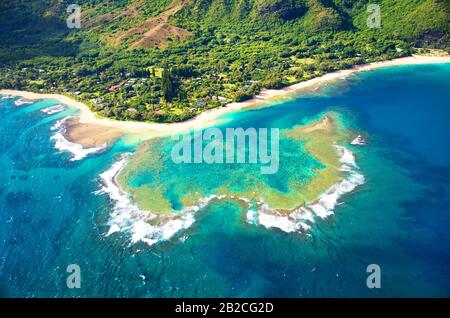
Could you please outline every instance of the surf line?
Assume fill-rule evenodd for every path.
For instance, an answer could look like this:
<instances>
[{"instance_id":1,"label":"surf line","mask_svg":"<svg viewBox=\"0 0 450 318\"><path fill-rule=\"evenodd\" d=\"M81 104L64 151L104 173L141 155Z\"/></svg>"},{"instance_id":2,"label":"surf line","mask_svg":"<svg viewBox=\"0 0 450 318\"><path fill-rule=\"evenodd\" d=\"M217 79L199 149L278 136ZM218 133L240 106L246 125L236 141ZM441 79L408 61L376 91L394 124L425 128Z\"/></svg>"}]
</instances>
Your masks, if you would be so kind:
<instances>
[{"instance_id":1,"label":"surf line","mask_svg":"<svg viewBox=\"0 0 450 318\"><path fill-rule=\"evenodd\" d=\"M224 135L221 129L213 127L201 130L195 130L190 133L172 136L172 140L178 141L172 149L171 154L172 161L177 164L185 163L230 164L238 163L261 164L260 168L261 174L273 174L279 171L279 128L270 128L270 133L268 128L261 128L257 129L252 127L246 129L240 128L226 128ZM270 145L270 153L268 150Z\"/></svg>"}]
</instances>

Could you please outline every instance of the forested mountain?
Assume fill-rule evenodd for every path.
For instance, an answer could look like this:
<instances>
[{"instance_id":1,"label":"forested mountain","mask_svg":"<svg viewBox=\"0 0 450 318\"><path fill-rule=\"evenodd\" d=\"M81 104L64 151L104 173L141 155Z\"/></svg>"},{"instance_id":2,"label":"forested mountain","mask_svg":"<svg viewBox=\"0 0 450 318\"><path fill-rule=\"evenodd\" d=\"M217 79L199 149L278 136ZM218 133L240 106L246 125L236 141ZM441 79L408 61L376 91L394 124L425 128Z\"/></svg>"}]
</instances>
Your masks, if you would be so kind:
<instances>
[{"instance_id":1,"label":"forested mountain","mask_svg":"<svg viewBox=\"0 0 450 318\"><path fill-rule=\"evenodd\" d=\"M415 47L425 47L450 49L450 0L378 0L381 16L380 28L368 27L367 21L375 13L367 7L373 1L363 0L88 0L81 2L81 29L69 29L65 23L69 15L66 9L74 0L14 0L0 3L0 87L71 94L84 101L100 114L114 118L171 122L178 121L194 116L205 109L216 107L231 101L249 98L264 88L277 88L357 64L409 55Z\"/></svg>"}]
</instances>

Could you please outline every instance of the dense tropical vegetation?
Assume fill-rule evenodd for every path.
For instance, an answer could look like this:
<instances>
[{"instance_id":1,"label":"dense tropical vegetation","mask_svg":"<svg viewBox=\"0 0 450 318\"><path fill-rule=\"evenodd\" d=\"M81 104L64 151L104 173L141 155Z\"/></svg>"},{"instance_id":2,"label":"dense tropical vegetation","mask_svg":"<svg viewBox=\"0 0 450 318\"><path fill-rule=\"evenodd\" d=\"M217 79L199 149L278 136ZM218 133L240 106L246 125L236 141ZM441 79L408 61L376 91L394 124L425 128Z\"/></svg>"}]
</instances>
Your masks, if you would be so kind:
<instances>
[{"instance_id":1,"label":"dense tropical vegetation","mask_svg":"<svg viewBox=\"0 0 450 318\"><path fill-rule=\"evenodd\" d=\"M9 88L66 94L85 102L102 115L119 119L170 122L188 119L206 109L222 106L231 101L241 101L252 97L263 88L279 88L336 70L358 64L410 55L416 47L442 48L450 52L450 2L443 0L378 0L381 10L381 28L368 28L366 21L373 12L367 12L368 0L94 0L82 1L81 29L69 29L66 25L67 7L74 0L15 0L0 3L0 88Z\"/></svg>"}]
</instances>

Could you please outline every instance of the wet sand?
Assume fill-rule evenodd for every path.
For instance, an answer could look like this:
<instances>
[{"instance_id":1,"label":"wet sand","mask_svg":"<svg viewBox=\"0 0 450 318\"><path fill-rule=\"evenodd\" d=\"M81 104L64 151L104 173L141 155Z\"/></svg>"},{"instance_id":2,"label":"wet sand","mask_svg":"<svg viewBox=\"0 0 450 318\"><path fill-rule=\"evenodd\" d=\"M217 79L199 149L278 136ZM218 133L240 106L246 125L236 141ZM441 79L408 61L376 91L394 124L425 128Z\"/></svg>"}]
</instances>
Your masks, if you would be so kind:
<instances>
[{"instance_id":1,"label":"wet sand","mask_svg":"<svg viewBox=\"0 0 450 318\"><path fill-rule=\"evenodd\" d=\"M117 128L105 127L98 125L94 124L90 124L80 123L78 118L70 118L64 123L65 129L64 136L68 141L83 145L84 148L91 148L104 146L105 144L110 145L116 141L119 138L124 135L125 131L121 129Z\"/></svg>"}]
</instances>

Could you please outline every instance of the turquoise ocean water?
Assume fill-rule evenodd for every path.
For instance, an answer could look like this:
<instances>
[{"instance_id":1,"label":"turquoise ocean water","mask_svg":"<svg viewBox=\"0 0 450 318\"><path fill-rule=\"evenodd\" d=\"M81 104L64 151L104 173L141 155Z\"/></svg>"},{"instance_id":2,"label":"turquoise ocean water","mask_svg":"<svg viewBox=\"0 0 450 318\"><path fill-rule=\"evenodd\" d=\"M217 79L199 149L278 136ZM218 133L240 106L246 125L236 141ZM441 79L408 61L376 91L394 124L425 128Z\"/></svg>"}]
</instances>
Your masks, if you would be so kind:
<instances>
[{"instance_id":1,"label":"turquoise ocean water","mask_svg":"<svg viewBox=\"0 0 450 318\"><path fill-rule=\"evenodd\" d=\"M97 192L101 187L100 175L120 159L122 153L133 151L134 147L121 140L111 148L73 162L71 154L55 149L55 140L50 140L58 131L51 129L58 120L77 113L70 109L49 115L40 110L56 105L56 101L44 100L30 105L12 106L16 98L0 100L0 297L33 296L68 297L234 297L395 296L450 296L450 144L447 140L450 134L450 63L386 68L354 75L316 91L272 107L227 115L229 127L272 127L287 128L329 111L338 113L347 127L366 136L367 146L349 146L365 178L365 183L342 197L332 216L315 222L307 233L289 233L248 223L243 206L231 201L212 202L195 214L195 223L169 240L150 246L142 241L132 244L128 233L117 232L107 236L114 204L107 195ZM280 172L288 178L305 176L302 167L292 167L295 145L281 142ZM192 178L204 179L210 171L201 169L180 174L172 182L185 192ZM369 289L366 285L368 264L378 264L381 268L381 289ZM80 289L69 289L66 285L68 264L80 265L82 281ZM210 184L226 182L227 174L222 172ZM175 191L169 193L175 209L178 203ZM157 172L149 171L144 180L152 180ZM281 176L274 186L284 188ZM162 141L161 149L169 149L168 142ZM248 175L255 175L254 166Z\"/></svg>"}]
</instances>

